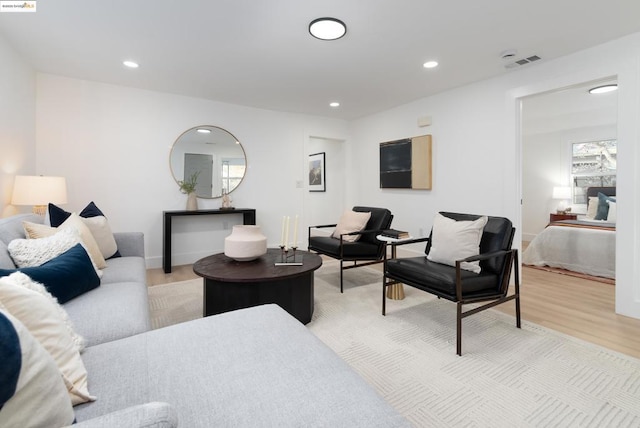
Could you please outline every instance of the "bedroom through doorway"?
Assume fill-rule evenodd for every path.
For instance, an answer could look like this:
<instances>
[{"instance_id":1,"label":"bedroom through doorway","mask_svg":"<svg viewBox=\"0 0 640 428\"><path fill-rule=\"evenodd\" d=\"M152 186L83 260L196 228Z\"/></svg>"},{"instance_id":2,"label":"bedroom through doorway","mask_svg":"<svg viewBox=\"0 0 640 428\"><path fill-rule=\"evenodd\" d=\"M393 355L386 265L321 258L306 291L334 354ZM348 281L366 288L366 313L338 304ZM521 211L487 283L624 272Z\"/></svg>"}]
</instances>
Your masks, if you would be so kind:
<instances>
[{"instance_id":1,"label":"bedroom through doorway","mask_svg":"<svg viewBox=\"0 0 640 428\"><path fill-rule=\"evenodd\" d=\"M521 103L522 184L522 219L523 263L611 284L615 282L615 202L617 139L617 91L593 93L593 88L618 87L615 79L588 82L570 87L522 98ZM553 222L554 227L547 227Z\"/></svg>"}]
</instances>

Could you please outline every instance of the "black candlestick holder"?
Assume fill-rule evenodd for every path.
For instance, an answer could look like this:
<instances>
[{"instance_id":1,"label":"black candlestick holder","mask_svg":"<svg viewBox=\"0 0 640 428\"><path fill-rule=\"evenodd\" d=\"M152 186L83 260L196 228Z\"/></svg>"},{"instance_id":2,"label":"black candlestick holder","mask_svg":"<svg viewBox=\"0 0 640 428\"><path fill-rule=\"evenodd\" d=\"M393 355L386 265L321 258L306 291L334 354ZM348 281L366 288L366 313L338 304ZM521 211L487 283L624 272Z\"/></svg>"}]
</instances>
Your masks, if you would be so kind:
<instances>
[{"instance_id":1,"label":"black candlestick holder","mask_svg":"<svg viewBox=\"0 0 640 428\"><path fill-rule=\"evenodd\" d=\"M281 252L280 257L275 263L276 266L300 266L303 264L302 259L302 255L297 253L297 247L288 247L281 245L280 248Z\"/></svg>"}]
</instances>

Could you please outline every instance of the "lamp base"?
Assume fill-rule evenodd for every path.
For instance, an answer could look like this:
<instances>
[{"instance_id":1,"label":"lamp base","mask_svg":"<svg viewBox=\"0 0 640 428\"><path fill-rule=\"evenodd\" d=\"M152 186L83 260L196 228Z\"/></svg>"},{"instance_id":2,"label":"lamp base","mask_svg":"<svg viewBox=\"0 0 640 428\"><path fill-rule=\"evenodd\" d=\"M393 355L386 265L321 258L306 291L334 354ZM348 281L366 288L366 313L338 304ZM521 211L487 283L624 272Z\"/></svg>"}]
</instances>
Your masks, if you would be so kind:
<instances>
[{"instance_id":1,"label":"lamp base","mask_svg":"<svg viewBox=\"0 0 640 428\"><path fill-rule=\"evenodd\" d=\"M37 215L44 216L45 216L47 208L47 205L34 205L33 208L32 212Z\"/></svg>"}]
</instances>

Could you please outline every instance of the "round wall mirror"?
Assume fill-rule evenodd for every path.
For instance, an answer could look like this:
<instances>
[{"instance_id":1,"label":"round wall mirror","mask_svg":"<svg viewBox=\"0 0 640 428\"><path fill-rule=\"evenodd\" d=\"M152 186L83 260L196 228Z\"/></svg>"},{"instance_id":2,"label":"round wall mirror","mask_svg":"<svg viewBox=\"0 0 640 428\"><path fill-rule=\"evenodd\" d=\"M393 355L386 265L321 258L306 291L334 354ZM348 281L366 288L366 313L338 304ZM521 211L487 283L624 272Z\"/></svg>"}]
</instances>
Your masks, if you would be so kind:
<instances>
[{"instance_id":1,"label":"round wall mirror","mask_svg":"<svg viewBox=\"0 0 640 428\"><path fill-rule=\"evenodd\" d=\"M230 193L238 186L245 176L246 168L246 158L244 150L239 141L229 132L224 129L214 126L199 126L190 129L181 134L175 142L170 153L170 167L175 181L187 181L196 175L196 195L200 198L219 198L225 193Z\"/></svg>"}]
</instances>

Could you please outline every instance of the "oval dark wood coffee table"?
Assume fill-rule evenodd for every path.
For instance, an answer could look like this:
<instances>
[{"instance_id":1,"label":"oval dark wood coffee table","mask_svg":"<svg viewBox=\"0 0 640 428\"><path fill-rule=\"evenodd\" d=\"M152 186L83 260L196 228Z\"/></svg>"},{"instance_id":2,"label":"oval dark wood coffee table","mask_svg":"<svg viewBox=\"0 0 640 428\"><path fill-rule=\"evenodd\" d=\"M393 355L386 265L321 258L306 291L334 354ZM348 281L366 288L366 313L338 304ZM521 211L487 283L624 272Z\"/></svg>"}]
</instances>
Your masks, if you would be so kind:
<instances>
[{"instance_id":1,"label":"oval dark wood coffee table","mask_svg":"<svg viewBox=\"0 0 640 428\"><path fill-rule=\"evenodd\" d=\"M204 278L204 304L203 317L234 310L270 303L276 303L304 324L310 322L314 308L314 273L323 263L319 255L305 251L297 251L297 258L302 257L302 265L275 266L275 261L280 261L281 255L280 249L268 249L266 254L255 260L246 262L238 262L221 253L206 257L197 261L193 267L195 273Z\"/></svg>"}]
</instances>

